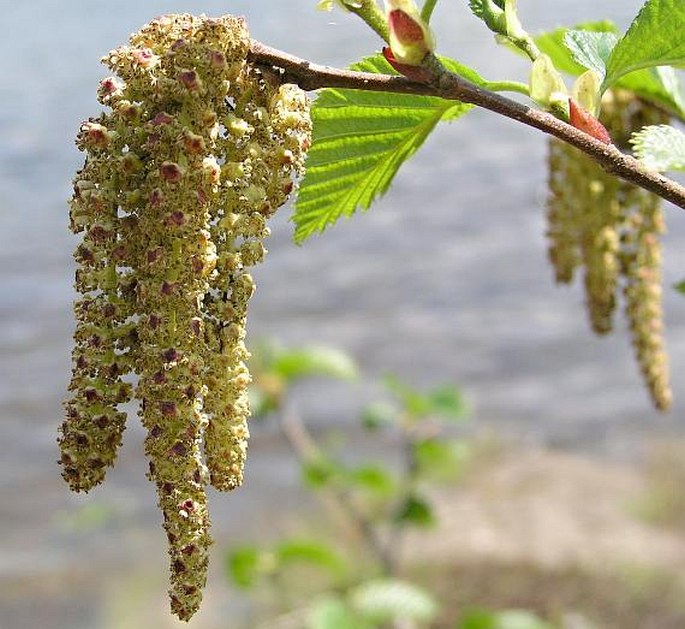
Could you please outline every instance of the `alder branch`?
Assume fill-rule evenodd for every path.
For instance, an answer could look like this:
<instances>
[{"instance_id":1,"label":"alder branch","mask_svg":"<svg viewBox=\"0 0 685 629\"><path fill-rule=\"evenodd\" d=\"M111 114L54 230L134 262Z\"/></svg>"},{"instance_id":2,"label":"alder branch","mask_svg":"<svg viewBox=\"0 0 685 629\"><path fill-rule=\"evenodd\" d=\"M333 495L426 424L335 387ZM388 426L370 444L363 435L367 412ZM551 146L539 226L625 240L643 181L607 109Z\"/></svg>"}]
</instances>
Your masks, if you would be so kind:
<instances>
[{"instance_id":1,"label":"alder branch","mask_svg":"<svg viewBox=\"0 0 685 629\"><path fill-rule=\"evenodd\" d=\"M387 75L344 70L316 64L252 40L249 54L251 61L258 65L270 66L281 71L284 81L295 83L305 90L314 90L328 87L435 96L451 100L457 100L478 106L522 123L556 137L574 146L591 157L607 172L654 193L685 210L685 187L655 171L649 170L632 156L623 153L613 145L608 145L545 112L528 106L484 89L447 70L433 55L429 55L423 65L429 78L428 82L417 82L400 75Z\"/></svg>"}]
</instances>

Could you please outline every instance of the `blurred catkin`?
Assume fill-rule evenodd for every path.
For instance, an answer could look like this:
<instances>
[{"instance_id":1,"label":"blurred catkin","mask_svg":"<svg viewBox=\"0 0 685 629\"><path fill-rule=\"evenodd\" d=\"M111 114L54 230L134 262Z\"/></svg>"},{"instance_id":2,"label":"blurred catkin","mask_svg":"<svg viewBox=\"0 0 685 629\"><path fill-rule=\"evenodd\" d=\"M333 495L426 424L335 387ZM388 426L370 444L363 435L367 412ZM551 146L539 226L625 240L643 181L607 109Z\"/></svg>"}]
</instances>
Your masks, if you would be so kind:
<instances>
[{"instance_id":1,"label":"blurred catkin","mask_svg":"<svg viewBox=\"0 0 685 629\"><path fill-rule=\"evenodd\" d=\"M667 357L664 347L661 302L661 259L659 238L664 229L660 198L610 175L583 153L563 142L552 138L549 151L549 193L547 207L549 254L557 282L570 283L577 268L583 268L586 306L591 327L598 334L608 333L612 328L612 320L621 286L626 302L625 312L629 322L637 361L654 404L660 410L668 409L671 402ZM603 99L601 120L609 131L614 142L623 150L629 150L629 136L644 125L665 123L668 118L662 111L638 99L628 91L611 91Z\"/></svg>"},{"instance_id":2,"label":"blurred catkin","mask_svg":"<svg viewBox=\"0 0 685 629\"><path fill-rule=\"evenodd\" d=\"M59 439L63 475L74 491L88 490L103 479L106 468L114 463L126 416L117 406L132 398L132 385L122 380L128 373L138 376L134 394L140 402L140 416L147 433L144 448L149 459L149 478L155 482L169 545L172 612L187 621L199 607L208 566L209 520L205 487L209 483L222 490L235 488L242 482L248 435L248 353L244 342L248 302L255 287L247 268L262 261L266 252L262 242L269 234L266 219L285 203L302 168L311 130L308 99L295 85L281 85L277 77L246 63L250 39L243 20L229 16L215 18L172 15L155 19L131 36L130 44L113 50L102 60L116 75L100 82L99 101L111 110L83 124L76 143L86 154L85 166L76 176L71 207L71 230L85 233L75 255L78 264L76 288L82 296L75 304L77 323L70 399Z\"/></svg>"}]
</instances>

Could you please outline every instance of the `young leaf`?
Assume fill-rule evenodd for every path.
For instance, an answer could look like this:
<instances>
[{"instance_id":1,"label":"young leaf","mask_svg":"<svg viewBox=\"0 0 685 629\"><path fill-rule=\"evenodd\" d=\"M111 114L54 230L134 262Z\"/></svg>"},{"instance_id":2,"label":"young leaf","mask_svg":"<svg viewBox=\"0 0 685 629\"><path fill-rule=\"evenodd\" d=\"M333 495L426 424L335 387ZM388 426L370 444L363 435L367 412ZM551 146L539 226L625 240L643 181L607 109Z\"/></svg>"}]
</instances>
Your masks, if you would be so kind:
<instances>
[{"instance_id":1,"label":"young leaf","mask_svg":"<svg viewBox=\"0 0 685 629\"><path fill-rule=\"evenodd\" d=\"M373 629L374 625L369 621L361 617L351 609L340 597L334 596L327 596L316 601L309 610L309 616L307 626L308 629Z\"/></svg>"},{"instance_id":2,"label":"young leaf","mask_svg":"<svg viewBox=\"0 0 685 629\"><path fill-rule=\"evenodd\" d=\"M399 167L417 151L439 121L456 119L471 109L471 105L433 97L339 89L325 89L312 106L313 143L308 156L306 174L301 184L293 217L296 226L294 239L300 243L317 231L322 231L343 216L351 216L357 208L368 209L376 197L386 192ZM358 71L392 74L393 70L384 58L378 54L352 67ZM442 60L449 69L476 83L482 83L482 79L473 71L450 60Z\"/></svg>"},{"instance_id":3,"label":"young leaf","mask_svg":"<svg viewBox=\"0 0 685 629\"><path fill-rule=\"evenodd\" d=\"M570 30L565 33L564 40L567 47L570 51L575 61L587 69L594 70L603 79L605 75L605 68L607 60L618 39L616 35L610 32L595 32L579 30Z\"/></svg>"},{"instance_id":4,"label":"young leaf","mask_svg":"<svg viewBox=\"0 0 685 629\"><path fill-rule=\"evenodd\" d=\"M487 26L494 32L503 34L506 33L506 18L504 10L504 0L469 0L469 6L474 15L484 21Z\"/></svg>"},{"instance_id":5,"label":"young leaf","mask_svg":"<svg viewBox=\"0 0 685 629\"><path fill-rule=\"evenodd\" d=\"M352 485L380 496L388 496L393 494L396 488L396 481L392 474L384 468L378 465L366 465L353 469L348 473L347 478Z\"/></svg>"},{"instance_id":6,"label":"young leaf","mask_svg":"<svg viewBox=\"0 0 685 629\"><path fill-rule=\"evenodd\" d=\"M389 622L396 619L409 620L417 622L429 622L436 617L438 610L438 605L431 595L423 589L413 584L393 579L384 579L363 583L351 592L350 599L352 607L361 615L376 623Z\"/></svg>"},{"instance_id":7,"label":"young leaf","mask_svg":"<svg viewBox=\"0 0 685 629\"><path fill-rule=\"evenodd\" d=\"M643 69L620 78L615 87L631 90L638 96L663 107L676 116L685 119L685 105L679 77L674 68L666 66Z\"/></svg>"},{"instance_id":8,"label":"young leaf","mask_svg":"<svg viewBox=\"0 0 685 629\"><path fill-rule=\"evenodd\" d=\"M673 68L666 67L646 68L622 77L618 81L616 86L633 91L638 96L663 107L681 118L685 118L685 107L678 77ZM586 68L577 62L565 44L565 34L570 30L562 27L552 31L541 34L535 40L536 44L541 51L549 56L558 70L578 77ZM575 26L572 30L583 31L613 33L617 32L615 25L609 21L583 23Z\"/></svg>"},{"instance_id":9,"label":"young leaf","mask_svg":"<svg viewBox=\"0 0 685 629\"><path fill-rule=\"evenodd\" d=\"M408 497L400 507L395 517L395 522L406 524L420 528L428 528L435 525L436 521L432 506L423 498L417 495L413 495Z\"/></svg>"},{"instance_id":10,"label":"young leaf","mask_svg":"<svg viewBox=\"0 0 685 629\"><path fill-rule=\"evenodd\" d=\"M550 625L544 622L532 613L521 610L507 610L500 612L494 612L483 610L469 610L465 615L457 626L457 629L552 629Z\"/></svg>"},{"instance_id":11,"label":"young leaf","mask_svg":"<svg viewBox=\"0 0 685 629\"><path fill-rule=\"evenodd\" d=\"M391 374L386 376L384 380L387 388L398 400L401 404L405 413L415 419L421 418L426 416L431 412L432 406L431 402L428 397L408 386L397 377Z\"/></svg>"},{"instance_id":12,"label":"young leaf","mask_svg":"<svg viewBox=\"0 0 685 629\"><path fill-rule=\"evenodd\" d=\"M298 563L305 563L325 570L335 577L340 577L345 574L347 568L345 560L336 550L329 545L312 540L291 539L278 544L275 549L275 555L280 567Z\"/></svg>"},{"instance_id":13,"label":"young leaf","mask_svg":"<svg viewBox=\"0 0 685 629\"><path fill-rule=\"evenodd\" d=\"M393 405L385 402L374 402L363 409L361 416L361 421L364 428L368 430L375 430L392 425L400 419L400 415L397 408Z\"/></svg>"},{"instance_id":14,"label":"young leaf","mask_svg":"<svg viewBox=\"0 0 685 629\"><path fill-rule=\"evenodd\" d=\"M414 455L418 469L422 479L439 480L453 480L463 468L463 466L468 460L471 453L469 446L460 440L444 440L432 438L414 444Z\"/></svg>"},{"instance_id":15,"label":"young leaf","mask_svg":"<svg viewBox=\"0 0 685 629\"><path fill-rule=\"evenodd\" d=\"M452 385L443 385L431 391L429 394L431 413L444 419L461 420L466 418L468 408L461 392L458 388Z\"/></svg>"},{"instance_id":16,"label":"young leaf","mask_svg":"<svg viewBox=\"0 0 685 629\"><path fill-rule=\"evenodd\" d=\"M611 21L605 20L603 21L582 23L577 25L570 29L563 27L540 34L534 40L541 52L548 55L558 70L578 77L586 68L577 62L566 44L565 39L566 33L572 30L587 32L610 33L617 33L616 27Z\"/></svg>"},{"instance_id":17,"label":"young leaf","mask_svg":"<svg viewBox=\"0 0 685 629\"><path fill-rule=\"evenodd\" d=\"M263 562L263 553L258 547L245 545L237 548L226 554L224 566L227 575L234 585L242 589L250 589L254 585L260 574L260 567Z\"/></svg>"},{"instance_id":18,"label":"young leaf","mask_svg":"<svg viewBox=\"0 0 685 629\"><path fill-rule=\"evenodd\" d=\"M673 127L666 125L653 125L645 127L633 135L630 141L633 145L636 156L642 161L647 168L658 171L677 170L685 170L685 133Z\"/></svg>"},{"instance_id":19,"label":"young leaf","mask_svg":"<svg viewBox=\"0 0 685 629\"><path fill-rule=\"evenodd\" d=\"M616 83L619 78L629 73L642 68L657 66L676 65L685 63L685 2L681 0L647 0L627 31L615 46L607 62L607 72L603 85L603 90Z\"/></svg>"},{"instance_id":20,"label":"young leaf","mask_svg":"<svg viewBox=\"0 0 685 629\"><path fill-rule=\"evenodd\" d=\"M348 380L355 379L358 374L357 367L349 355L339 350L328 347L311 347L292 350L278 350L273 359L271 369L279 376L287 381L292 381L306 377L315 376L325 376Z\"/></svg>"},{"instance_id":21,"label":"young leaf","mask_svg":"<svg viewBox=\"0 0 685 629\"><path fill-rule=\"evenodd\" d=\"M329 459L322 458L317 460L304 463L301 470L303 481L310 489L318 489L324 487L333 480L344 474L345 470L337 463Z\"/></svg>"}]
</instances>

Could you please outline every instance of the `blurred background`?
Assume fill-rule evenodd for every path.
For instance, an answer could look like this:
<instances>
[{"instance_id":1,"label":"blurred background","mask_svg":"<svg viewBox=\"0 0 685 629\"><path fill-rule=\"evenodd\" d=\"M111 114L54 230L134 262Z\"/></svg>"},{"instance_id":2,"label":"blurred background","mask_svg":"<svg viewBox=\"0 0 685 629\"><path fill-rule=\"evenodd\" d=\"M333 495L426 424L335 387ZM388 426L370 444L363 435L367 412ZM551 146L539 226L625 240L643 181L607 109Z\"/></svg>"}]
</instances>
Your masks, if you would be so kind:
<instances>
[{"instance_id":1,"label":"blurred background","mask_svg":"<svg viewBox=\"0 0 685 629\"><path fill-rule=\"evenodd\" d=\"M356 419L364 405L381 394L380 378L390 371L419 390L446 382L460 386L471 408L469 421L460 427L465 439L485 439L507 444L489 490L477 486L455 489L453 507L467 510L490 493L507 499L543 478L550 481L531 509L535 516L506 547L506 560L523 560L530 541L578 514L554 503L563 496L593 507L581 529L569 531L560 548L582 548L586 532L606 527L605 550L621 535L622 518L603 522L603 482L617 505L650 484L645 470L682 436L685 380L685 299L666 287L665 306L675 405L668 416L654 412L642 387L623 321L612 336L597 340L588 330L580 287L556 288L547 262L544 219L546 139L541 134L483 111L473 111L460 121L443 127L400 173L390 193L365 216L355 216L299 247L293 245L286 207L275 220L266 263L254 273L259 288L250 307L249 334L252 343L272 338L289 347L313 344L334 346L353 357L364 376L351 384L327 379L301 383L291 395L313 433L344 432L356 453L381 458L394 443L365 438ZM58 473L56 439L70 368L73 236L68 232L67 206L73 174L83 161L72 140L80 122L99 111L94 92L105 71L97 60L155 15L174 12L246 15L253 38L316 62L342 67L379 48L377 38L354 16L315 11L315 0L291 0L287 3L201 0L168 1L38 0L28 3L0 0L5 31L0 43L4 79L0 84L0 442L5 446L0 461L0 629L175 627L167 612L165 539L142 452L143 433L133 411L118 464L104 485L86 497L70 494ZM272 423L254 423L245 488L232 495L210 495L215 543L210 588L192 627L251 627L249 606L222 575L222 554L234 543L269 540L318 515L313 501L301 492L298 466ZM441 0L434 16L440 51L476 68L486 79L527 79L527 62L493 44L491 34L469 13L465 1ZM520 1L523 23L531 32L608 17L625 29L641 1L577 0L570 2ZM685 546L676 533L629 521L624 529L639 557L662 556L669 567L685 555ZM520 513L512 503L499 530L488 529L481 519L452 511L454 546L497 555L492 536ZM680 211L668 206L664 277L667 287L685 276L685 219ZM536 551L544 561L557 561L560 546L550 540ZM624 564L626 549L615 541L616 563Z\"/></svg>"}]
</instances>

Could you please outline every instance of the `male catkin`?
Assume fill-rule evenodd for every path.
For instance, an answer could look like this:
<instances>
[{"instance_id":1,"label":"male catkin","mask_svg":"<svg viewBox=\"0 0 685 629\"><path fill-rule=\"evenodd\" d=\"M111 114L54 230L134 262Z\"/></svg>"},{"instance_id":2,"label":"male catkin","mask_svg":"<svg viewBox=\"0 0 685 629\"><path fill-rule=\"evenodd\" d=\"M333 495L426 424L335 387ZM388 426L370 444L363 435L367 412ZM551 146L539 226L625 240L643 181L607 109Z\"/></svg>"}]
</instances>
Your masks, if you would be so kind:
<instances>
[{"instance_id":1,"label":"male catkin","mask_svg":"<svg viewBox=\"0 0 685 629\"><path fill-rule=\"evenodd\" d=\"M577 268L583 267L587 311L592 329L600 335L610 331L619 292L625 296L625 311L630 327L635 355L650 395L656 407L661 410L669 409L671 402L667 357L664 345L661 300L661 259L659 238L664 229L660 197L610 176L591 159L573 147L554 139L550 141L548 219L549 256L558 282L570 283ZM643 126L664 123L668 118L662 111L639 100L631 92L616 91L607 93L603 102L601 119L617 145L624 150L630 150L629 139L632 133Z\"/></svg>"},{"instance_id":2,"label":"male catkin","mask_svg":"<svg viewBox=\"0 0 685 629\"><path fill-rule=\"evenodd\" d=\"M241 484L247 447L249 406L246 389L251 379L245 362L249 355L244 343L248 300L254 292L254 281L246 269L262 261L266 252L262 242L269 234L267 220L288 198L309 146L311 127L307 96L294 85L281 85L276 75L248 64L249 35L243 20L229 16L218 18L171 15L153 20L130 38L130 44L111 51L102 61L116 74L100 83L99 101L110 110L82 124L76 143L86 154L85 166L76 175L71 203L71 230L85 235L76 252L76 290L82 295L74 306L77 320L70 398L59 438L63 475L74 491L87 491L103 480L106 469L114 463L126 419L118 406L135 396L140 402L139 414L146 431L145 450L149 460L149 478L155 482L169 545L172 612L187 621L199 607L208 566L209 519L205 489L208 483L225 491ZM137 375L135 390L124 378Z\"/></svg>"}]
</instances>

